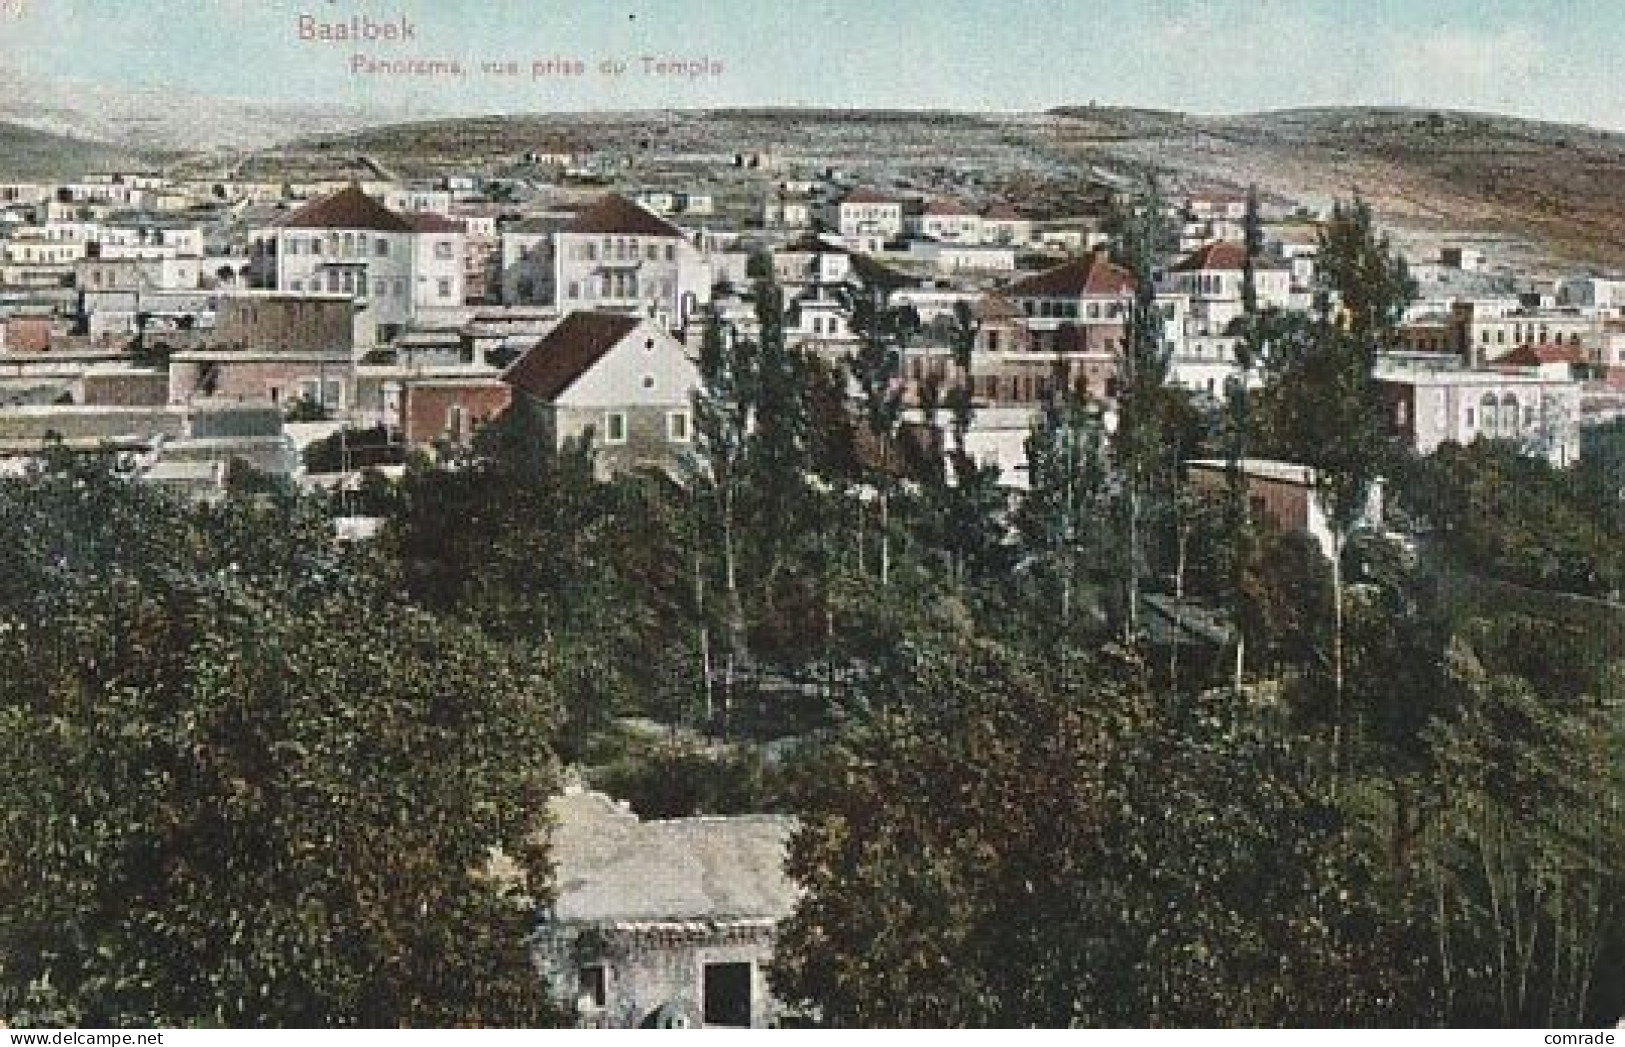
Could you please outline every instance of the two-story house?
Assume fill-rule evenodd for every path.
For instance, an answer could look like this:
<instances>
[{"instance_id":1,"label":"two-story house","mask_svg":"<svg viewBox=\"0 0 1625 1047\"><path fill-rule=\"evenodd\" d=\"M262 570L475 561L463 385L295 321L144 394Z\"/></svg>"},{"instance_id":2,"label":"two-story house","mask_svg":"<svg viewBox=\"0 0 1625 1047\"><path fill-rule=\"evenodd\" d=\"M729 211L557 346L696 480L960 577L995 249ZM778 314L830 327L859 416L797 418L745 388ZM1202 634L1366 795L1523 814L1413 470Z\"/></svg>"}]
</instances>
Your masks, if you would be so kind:
<instances>
[{"instance_id":1,"label":"two-story house","mask_svg":"<svg viewBox=\"0 0 1625 1047\"><path fill-rule=\"evenodd\" d=\"M664 329L679 329L697 314L698 307L709 301L714 274L711 265L680 228L618 194L607 194L567 223L556 236L553 254L556 303L560 311L610 311L653 320Z\"/></svg>"},{"instance_id":2,"label":"two-story house","mask_svg":"<svg viewBox=\"0 0 1625 1047\"><path fill-rule=\"evenodd\" d=\"M276 228L276 287L283 291L348 295L371 317L367 332L385 341L413 322L453 319L465 304L465 234L461 223L430 213L403 214L392 211L354 185L298 209Z\"/></svg>"}]
</instances>

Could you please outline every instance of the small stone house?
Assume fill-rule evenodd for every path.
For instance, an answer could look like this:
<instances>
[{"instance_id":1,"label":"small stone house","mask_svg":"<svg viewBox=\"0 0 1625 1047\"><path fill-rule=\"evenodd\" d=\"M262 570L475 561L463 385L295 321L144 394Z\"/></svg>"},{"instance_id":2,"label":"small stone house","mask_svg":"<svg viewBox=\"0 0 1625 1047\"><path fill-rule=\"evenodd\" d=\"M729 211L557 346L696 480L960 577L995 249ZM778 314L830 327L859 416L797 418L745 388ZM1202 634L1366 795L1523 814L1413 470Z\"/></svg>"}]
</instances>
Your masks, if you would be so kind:
<instances>
[{"instance_id":1,"label":"small stone house","mask_svg":"<svg viewBox=\"0 0 1625 1047\"><path fill-rule=\"evenodd\" d=\"M698 368L685 346L654 322L614 313L573 312L507 369L502 378L514 390L514 409L529 412L547 444L560 448L569 440L589 440L595 452L596 468L601 477L632 469L654 467L678 474L693 444L692 396L700 384Z\"/></svg>"},{"instance_id":2,"label":"small stone house","mask_svg":"<svg viewBox=\"0 0 1625 1047\"><path fill-rule=\"evenodd\" d=\"M772 997L764 970L772 954L776 926L793 910L797 890L782 868L793 820L782 816L700 817L646 822L609 796L572 787L551 802L557 898L540 923L534 946L536 965L558 1002L575 1013L581 1026L611 1028L772 1027L784 1018L784 1008Z\"/></svg>"}]
</instances>

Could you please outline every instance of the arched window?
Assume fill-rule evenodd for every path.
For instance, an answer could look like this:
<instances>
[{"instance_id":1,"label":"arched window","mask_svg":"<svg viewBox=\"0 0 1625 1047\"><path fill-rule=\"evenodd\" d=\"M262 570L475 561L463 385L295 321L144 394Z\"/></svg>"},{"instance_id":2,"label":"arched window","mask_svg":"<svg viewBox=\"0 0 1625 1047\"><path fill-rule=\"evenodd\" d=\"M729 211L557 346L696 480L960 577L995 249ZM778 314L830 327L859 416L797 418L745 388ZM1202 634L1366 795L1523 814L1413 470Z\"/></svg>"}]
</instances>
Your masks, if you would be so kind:
<instances>
[{"instance_id":1,"label":"arched window","mask_svg":"<svg viewBox=\"0 0 1625 1047\"><path fill-rule=\"evenodd\" d=\"M1494 394L1486 393L1480 402L1481 431L1484 436L1492 438L1499 436L1498 402Z\"/></svg>"},{"instance_id":2,"label":"arched window","mask_svg":"<svg viewBox=\"0 0 1625 1047\"><path fill-rule=\"evenodd\" d=\"M1515 395L1507 393L1502 396L1500 406L1500 432L1503 437L1512 437L1518 434L1519 428L1519 404Z\"/></svg>"}]
</instances>

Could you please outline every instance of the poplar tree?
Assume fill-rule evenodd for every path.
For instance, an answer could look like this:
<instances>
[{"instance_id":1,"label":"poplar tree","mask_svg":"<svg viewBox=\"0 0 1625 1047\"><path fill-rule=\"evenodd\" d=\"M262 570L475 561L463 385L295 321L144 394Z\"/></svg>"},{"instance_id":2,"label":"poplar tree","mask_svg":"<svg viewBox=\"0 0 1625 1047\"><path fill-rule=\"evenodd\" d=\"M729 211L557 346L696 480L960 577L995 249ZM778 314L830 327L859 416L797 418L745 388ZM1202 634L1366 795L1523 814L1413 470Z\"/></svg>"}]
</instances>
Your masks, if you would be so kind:
<instances>
[{"instance_id":1,"label":"poplar tree","mask_svg":"<svg viewBox=\"0 0 1625 1047\"><path fill-rule=\"evenodd\" d=\"M1165 432L1160 408L1172 354L1164 337L1164 316L1156 299L1155 264L1166 237L1164 202L1154 181L1131 213L1125 218L1123 252L1135 284L1118 362L1117 424L1114 436L1115 461L1122 476L1126 538L1126 631L1131 639L1139 634L1142 579L1147 565L1146 534L1159 473L1158 462L1163 453Z\"/></svg>"}]
</instances>

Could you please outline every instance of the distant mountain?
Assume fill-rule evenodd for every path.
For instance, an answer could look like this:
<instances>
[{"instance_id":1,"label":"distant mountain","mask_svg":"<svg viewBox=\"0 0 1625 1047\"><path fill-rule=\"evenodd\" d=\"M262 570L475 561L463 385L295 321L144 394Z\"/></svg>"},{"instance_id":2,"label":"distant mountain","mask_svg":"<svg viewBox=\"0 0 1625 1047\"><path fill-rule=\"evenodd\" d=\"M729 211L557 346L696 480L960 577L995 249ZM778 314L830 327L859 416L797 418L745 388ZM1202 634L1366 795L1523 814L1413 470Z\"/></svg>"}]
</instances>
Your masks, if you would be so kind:
<instances>
[{"instance_id":1,"label":"distant mountain","mask_svg":"<svg viewBox=\"0 0 1625 1047\"><path fill-rule=\"evenodd\" d=\"M1080 205L1089 180L1115 183L1155 171L1169 196L1204 188L1239 190L1256 183L1267 198L1318 208L1359 192L1402 241L1424 248L1446 239L1481 243L1497 259L1539 268L1586 266L1625 270L1625 135L1578 126L1448 110L1335 107L1219 117L1149 109L1079 106L1038 113L953 113L863 110L741 109L485 116L373 127L347 134L314 136L263 150L246 163L261 174L289 164L296 170L345 172L359 155L407 177L467 170L514 174L513 156L528 150L570 149L647 156L723 157L763 150L792 163L805 158L882 178L897 176L935 192L997 193L1041 217Z\"/></svg>"},{"instance_id":2,"label":"distant mountain","mask_svg":"<svg viewBox=\"0 0 1625 1047\"><path fill-rule=\"evenodd\" d=\"M140 153L262 148L305 134L350 131L387 117L339 106L290 104L220 98L176 90L125 87L54 77L42 77L0 64L0 121L59 135L107 144Z\"/></svg>"},{"instance_id":3,"label":"distant mountain","mask_svg":"<svg viewBox=\"0 0 1625 1047\"><path fill-rule=\"evenodd\" d=\"M1055 155L1084 161L1155 168L1176 187L1205 184L1237 189L1256 183L1264 194L1319 207L1358 191L1399 234L1421 241L1456 236L1484 241L1498 258L1625 269L1625 135L1586 127L1481 113L1431 109L1331 107L1220 117L1072 106L1045 114L1043 132Z\"/></svg>"},{"instance_id":4,"label":"distant mountain","mask_svg":"<svg viewBox=\"0 0 1625 1047\"><path fill-rule=\"evenodd\" d=\"M67 179L88 172L148 166L153 158L111 145L47 133L7 122L0 122L0 180L30 181Z\"/></svg>"}]
</instances>

